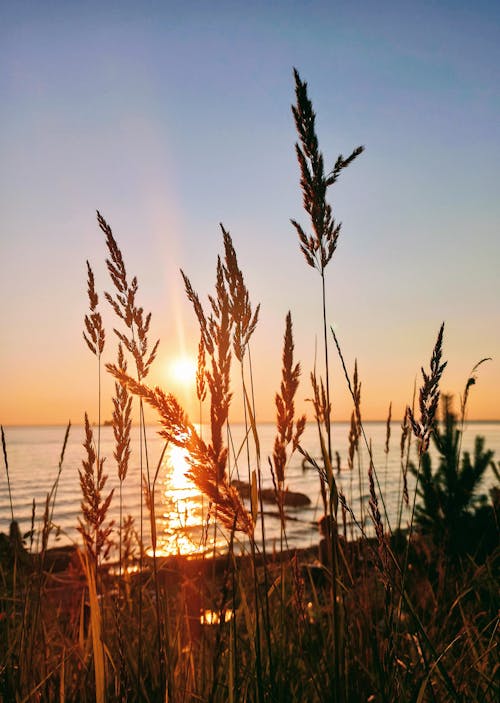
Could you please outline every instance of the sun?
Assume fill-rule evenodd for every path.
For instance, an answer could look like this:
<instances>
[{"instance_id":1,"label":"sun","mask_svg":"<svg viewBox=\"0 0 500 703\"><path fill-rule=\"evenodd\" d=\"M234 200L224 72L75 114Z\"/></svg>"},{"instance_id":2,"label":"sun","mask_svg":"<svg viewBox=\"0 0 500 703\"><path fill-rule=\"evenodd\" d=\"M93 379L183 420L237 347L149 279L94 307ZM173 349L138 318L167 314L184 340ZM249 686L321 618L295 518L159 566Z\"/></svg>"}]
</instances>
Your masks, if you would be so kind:
<instances>
[{"instance_id":1,"label":"sun","mask_svg":"<svg viewBox=\"0 0 500 703\"><path fill-rule=\"evenodd\" d=\"M196 361L192 357L186 356L179 356L171 361L169 365L169 375L172 380L179 385L186 386L184 387L191 386L195 382L197 367Z\"/></svg>"}]
</instances>

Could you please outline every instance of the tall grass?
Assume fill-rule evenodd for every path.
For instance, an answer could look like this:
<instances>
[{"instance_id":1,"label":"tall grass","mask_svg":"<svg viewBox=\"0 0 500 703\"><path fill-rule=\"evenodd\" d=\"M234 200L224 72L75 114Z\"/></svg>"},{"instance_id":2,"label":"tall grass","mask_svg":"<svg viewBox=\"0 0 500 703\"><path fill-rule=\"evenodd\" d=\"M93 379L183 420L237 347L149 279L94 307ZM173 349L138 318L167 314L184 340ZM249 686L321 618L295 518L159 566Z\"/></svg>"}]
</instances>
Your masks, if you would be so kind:
<instances>
[{"instance_id":1,"label":"tall grass","mask_svg":"<svg viewBox=\"0 0 500 703\"><path fill-rule=\"evenodd\" d=\"M108 490L99 440L100 409L96 435L86 415L80 526L83 542L64 571L53 573L48 548L58 482L48 496L41 525L39 552L27 552L18 531L0 543L0 701L211 701L333 701L416 701L497 701L498 692L498 550L449 556L413 524L418 497L418 482L411 496L407 479L412 453L411 432L417 443L417 457L424 457L437 423L444 337L442 326L418 395L419 417L412 404L405 412L399 446L401 470L397 523L391 525L371 443L362 420L361 381L356 362L350 375L338 339L331 330L353 403L346 464L361 496L366 485L369 501L355 502L339 489L338 476L342 460L332 443L330 381L325 270L335 251L340 230L325 196L344 168L362 152L359 147L346 159L339 156L331 172L325 173L306 85L295 71L297 147L303 198L313 233L310 237L294 222L307 263L321 273L321 317L325 347L325 380L314 369L310 375L318 451L304 442L305 416L296 417L294 401L300 380L300 365L294 358L292 315L286 314L281 374L276 395L276 436L270 456L262 457L249 343L258 322L259 306L253 309L230 233L221 225L223 255L217 259L215 290L204 307L187 274L182 273L186 292L198 322L200 335L196 389L200 423L196 424L173 395L146 382L159 345L149 346L150 316L137 304L138 279L128 279L123 256L108 222L98 213L108 252L107 264L114 292L105 296L122 329L115 328L116 356L105 367L115 380L113 403L114 460L119 480L118 497ZM161 557L157 549L156 487L165 466L163 453L155 469L150 468L143 404L156 411L164 444L187 451L188 476L207 500L202 558ZM287 466L296 450L316 469L324 511L317 549L301 551L287 549ZM98 360L98 392L100 408L101 364L105 335L92 268L87 264L89 312L85 319L85 341ZM276 555L266 548L266 526L261 489L263 464L272 475L280 527L280 550ZM130 517L124 517L123 488L132 461L140 465L141 518L137 531ZM231 364L238 363L246 425L244 444L233 448ZM130 454L134 397L139 424L140 456ZM11 491L6 441L1 431L12 522L15 526L15 493ZM245 502L235 482L243 456L250 498ZM487 526L498 532L498 505L487 509ZM109 523L109 507L119 499L119 525ZM390 405L384 451L390 453ZM467 383L461 410L465 418L467 396L473 383ZM221 554L215 549L222 533L227 545ZM105 558L111 549L117 562L111 569ZM143 509L148 516L149 530L143 528ZM201 418L209 417L208 430L201 427ZM59 478L68 434L59 461Z\"/></svg>"},{"instance_id":2,"label":"tall grass","mask_svg":"<svg viewBox=\"0 0 500 703\"><path fill-rule=\"evenodd\" d=\"M327 310L325 280L326 268L331 260L336 249L342 223L336 221L331 206L327 200L327 191L338 179L342 171L363 152L364 147L359 146L346 158L339 154L331 171L325 174L323 155L320 150L315 128L315 114L307 90L307 83L302 81L298 72L294 69L296 104L291 107L300 143L296 143L295 148L301 175L300 183L303 199L303 206L310 219L312 234L308 236L301 225L293 219L291 221L299 237L300 247L308 265L317 270L321 277L322 315L325 363L326 393L326 401L324 405L324 420L327 436L327 444L330 461L332 456L330 415L331 411L329 378L330 370L328 344Z\"/></svg>"}]
</instances>

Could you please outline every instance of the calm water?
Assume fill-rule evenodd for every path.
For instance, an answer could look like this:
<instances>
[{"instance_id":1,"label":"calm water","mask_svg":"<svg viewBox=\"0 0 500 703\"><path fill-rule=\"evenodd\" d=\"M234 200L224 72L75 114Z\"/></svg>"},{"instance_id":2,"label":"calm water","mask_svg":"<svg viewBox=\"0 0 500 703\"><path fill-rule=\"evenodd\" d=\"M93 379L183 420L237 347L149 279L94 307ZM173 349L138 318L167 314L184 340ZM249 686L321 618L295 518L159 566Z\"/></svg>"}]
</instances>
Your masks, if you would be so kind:
<instances>
[{"instance_id":1,"label":"calm water","mask_svg":"<svg viewBox=\"0 0 500 703\"><path fill-rule=\"evenodd\" d=\"M46 496L56 478L65 429L61 427L10 427L5 429L14 514L24 533L30 529L33 498L36 506L36 525L42 520ZM164 553L193 552L198 550L202 539L206 503L195 488L184 476L186 465L182 451L168 449L159 470L156 492L156 507L160 548ZM59 485L53 519L59 530L57 544L77 543L80 538L76 528L81 499L78 473L83 457L83 428L78 426L71 429ZM307 508L288 508L287 535L289 546L310 546L318 542L317 521L322 515L318 476L313 469L302 470L302 456L297 453L292 458L287 471L288 489L306 494L312 502ZM364 430L372 443L375 465L389 520L393 526L397 523L401 492L400 447L400 425L392 424L389 455L384 452L386 430L385 423L367 423ZM367 451L362 451L360 460L352 472L347 470L348 424L337 423L332 434L334 449L340 453L342 470L336 478L358 520L371 532L368 505ZM138 428L134 428L133 452L129 472L123 487L124 516L129 513L135 518L138 530L140 521L140 469ZM500 460L500 423L469 423L463 438L463 450L472 450L476 434L486 437L486 447L495 451L495 458ZM116 467L113 457L113 429L105 426L101 431L101 455L106 457L105 470L109 477L107 487L116 488L110 516L118 522L119 509ZM274 425L259 426L264 487L273 487L267 459L272 452L275 432ZM233 455L233 473L245 481L248 473L246 451L242 452L236 460L244 435L244 427L237 425L231 428ZM2 459L0 475L0 531L9 531L10 507L5 470ZM264 505L267 548L279 547L280 525L272 505ZM164 444L156 434L154 426L147 429L150 468L153 476ZM314 425L308 425L302 443L315 458L320 453ZM496 482L492 472L489 468L483 483L484 491ZM149 544L148 515L144 508L144 541ZM357 527L348 524L348 535L357 536ZM219 532L217 539L219 546L224 548L225 536ZM409 512L403 510L402 525L407 525ZM251 467L255 468L255 457L250 456ZM410 495L413 483L409 475Z\"/></svg>"}]
</instances>

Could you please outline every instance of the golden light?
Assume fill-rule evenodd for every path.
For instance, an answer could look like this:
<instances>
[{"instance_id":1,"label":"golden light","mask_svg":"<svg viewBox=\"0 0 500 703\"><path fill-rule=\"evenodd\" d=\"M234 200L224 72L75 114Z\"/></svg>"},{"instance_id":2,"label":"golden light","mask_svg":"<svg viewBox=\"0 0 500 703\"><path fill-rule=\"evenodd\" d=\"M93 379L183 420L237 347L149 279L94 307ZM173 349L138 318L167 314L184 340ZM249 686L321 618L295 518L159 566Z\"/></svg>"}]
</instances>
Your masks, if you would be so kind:
<instances>
[{"instance_id":1,"label":"golden light","mask_svg":"<svg viewBox=\"0 0 500 703\"><path fill-rule=\"evenodd\" d=\"M221 622L221 613L210 610L203 610L200 614L200 623L203 625L219 625ZM233 610L229 609L225 609L222 614L222 619L224 623L228 623L233 619L234 615Z\"/></svg>"},{"instance_id":2,"label":"golden light","mask_svg":"<svg viewBox=\"0 0 500 703\"><path fill-rule=\"evenodd\" d=\"M186 450L170 444L163 459L161 488L158 492L159 503L157 507L158 540L156 552L157 556L189 555L212 554L213 548L214 531L208 529L207 520L208 502L185 474L189 469L189 455ZM223 549L227 544L227 538L219 528L215 537L216 549ZM210 544L206 541L210 535Z\"/></svg>"},{"instance_id":3,"label":"golden light","mask_svg":"<svg viewBox=\"0 0 500 703\"><path fill-rule=\"evenodd\" d=\"M197 365L196 360L188 356L181 356L171 361L169 368L169 374L171 379L176 383L183 386L194 385L196 377Z\"/></svg>"},{"instance_id":4,"label":"golden light","mask_svg":"<svg viewBox=\"0 0 500 703\"><path fill-rule=\"evenodd\" d=\"M170 490L186 491L193 490L193 486L186 476L189 466L187 459L188 457L188 451L172 444L168 449L168 463L171 472L168 481Z\"/></svg>"},{"instance_id":5,"label":"golden light","mask_svg":"<svg viewBox=\"0 0 500 703\"><path fill-rule=\"evenodd\" d=\"M198 554L202 548L203 519L203 501L199 492L186 475L189 465L187 460L188 454L184 449L172 445L167 449L162 496L162 516L160 520L159 541L157 553L163 556L179 554Z\"/></svg>"}]
</instances>

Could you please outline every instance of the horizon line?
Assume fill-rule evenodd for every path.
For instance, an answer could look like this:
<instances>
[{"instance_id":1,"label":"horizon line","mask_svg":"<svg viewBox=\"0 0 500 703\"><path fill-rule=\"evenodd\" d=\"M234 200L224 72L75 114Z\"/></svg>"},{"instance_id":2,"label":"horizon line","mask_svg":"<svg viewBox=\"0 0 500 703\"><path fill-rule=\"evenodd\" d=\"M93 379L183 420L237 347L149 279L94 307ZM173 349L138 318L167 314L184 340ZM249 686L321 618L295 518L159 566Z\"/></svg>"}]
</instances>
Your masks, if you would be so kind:
<instances>
[{"instance_id":1,"label":"horizon line","mask_svg":"<svg viewBox=\"0 0 500 703\"><path fill-rule=\"evenodd\" d=\"M4 428L12 428L47 427L57 427L66 428L69 423L57 422L48 423L38 422L30 423L7 423L0 425ZM500 418L494 419L487 419L465 419L465 424L500 424ZM375 419L363 420L361 424L376 424L387 423L387 417L380 419ZM331 422L332 426L336 424L350 424L351 418L345 419L338 419ZM276 420L259 420L256 425L272 425L276 424ZM71 422L71 427L84 427L84 422ZM404 418L391 418L391 424L401 423ZM145 423L148 427L157 424L162 424L158 421L153 420ZM229 424L241 425L245 424L244 420L230 422ZM307 419L306 424L317 423L314 419ZM133 422L132 427L139 427L139 422ZM110 424L101 423L101 427L113 426ZM93 427L97 426L97 422L90 422ZM202 425L210 425L208 421ZM195 420L192 424L199 424Z\"/></svg>"}]
</instances>

